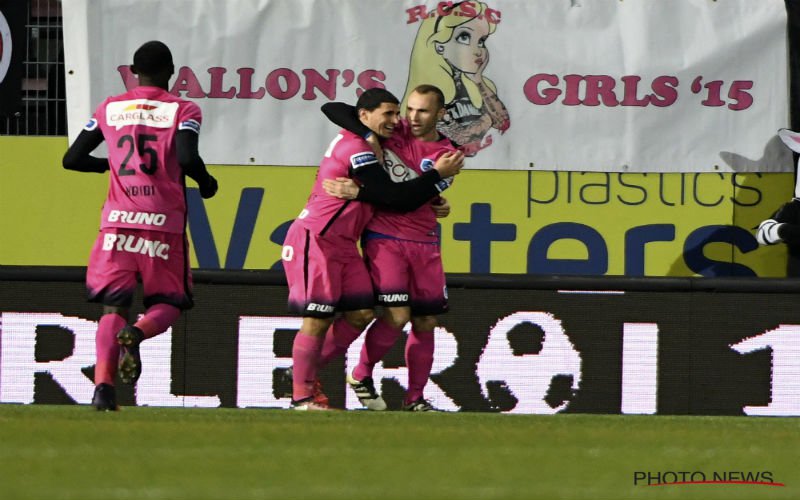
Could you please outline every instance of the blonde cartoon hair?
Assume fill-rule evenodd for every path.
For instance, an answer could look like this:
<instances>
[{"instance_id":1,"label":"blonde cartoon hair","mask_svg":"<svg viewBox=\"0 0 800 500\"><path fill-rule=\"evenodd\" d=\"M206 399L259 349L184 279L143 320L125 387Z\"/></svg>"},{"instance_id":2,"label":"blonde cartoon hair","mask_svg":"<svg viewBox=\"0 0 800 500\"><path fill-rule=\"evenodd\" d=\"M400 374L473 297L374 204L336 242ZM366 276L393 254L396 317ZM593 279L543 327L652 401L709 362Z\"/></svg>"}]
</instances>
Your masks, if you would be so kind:
<instances>
[{"instance_id":1,"label":"blonde cartoon hair","mask_svg":"<svg viewBox=\"0 0 800 500\"><path fill-rule=\"evenodd\" d=\"M445 103L451 102L454 98L456 90L452 68L442 55L435 50L435 44L450 41L457 27L479 17L487 23L490 35L496 30L496 24L489 21L486 11L489 5L479 1L464 1L451 5L446 16L427 17L421 24L416 37L412 51L409 68L409 75L401 107L404 111L410 93L421 84L435 85L441 89L445 98ZM484 102L475 82L461 74L460 77L473 105L479 110ZM496 85L484 76L482 81L495 93Z\"/></svg>"}]
</instances>

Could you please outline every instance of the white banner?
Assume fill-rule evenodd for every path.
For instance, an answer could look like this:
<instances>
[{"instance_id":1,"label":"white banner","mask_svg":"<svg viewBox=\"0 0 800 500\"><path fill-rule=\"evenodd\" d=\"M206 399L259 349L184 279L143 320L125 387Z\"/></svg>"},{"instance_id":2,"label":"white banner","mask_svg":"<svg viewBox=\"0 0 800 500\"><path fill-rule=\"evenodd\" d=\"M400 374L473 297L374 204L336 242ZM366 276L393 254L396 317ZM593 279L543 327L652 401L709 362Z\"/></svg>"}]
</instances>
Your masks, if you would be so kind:
<instances>
[{"instance_id":1,"label":"white banner","mask_svg":"<svg viewBox=\"0 0 800 500\"><path fill-rule=\"evenodd\" d=\"M469 168L639 172L689 172L792 171L791 156L776 138L776 129L788 126L788 92L785 6L783 0L499 0L452 2L399 0L63 0L69 134L74 139L100 100L136 84L127 67L137 46L151 39L163 40L172 49L177 71L171 91L198 103L204 112L201 152L209 164L316 165L336 130L318 110L328 101L355 102L362 89L384 85L401 99L418 83L434 83L444 90L449 111L440 129L470 151Z\"/></svg>"}]
</instances>

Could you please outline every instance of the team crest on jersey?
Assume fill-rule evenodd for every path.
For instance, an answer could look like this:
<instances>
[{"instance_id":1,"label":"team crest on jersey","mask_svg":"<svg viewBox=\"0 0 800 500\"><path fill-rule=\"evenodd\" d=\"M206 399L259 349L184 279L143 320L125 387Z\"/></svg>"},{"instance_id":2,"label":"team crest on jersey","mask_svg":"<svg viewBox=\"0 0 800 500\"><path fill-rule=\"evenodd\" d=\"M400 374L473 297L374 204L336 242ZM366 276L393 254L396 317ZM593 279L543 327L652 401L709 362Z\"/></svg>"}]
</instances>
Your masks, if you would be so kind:
<instances>
[{"instance_id":1,"label":"team crest on jersey","mask_svg":"<svg viewBox=\"0 0 800 500\"><path fill-rule=\"evenodd\" d=\"M88 131L92 131L96 129L98 126L98 122L95 118L91 118L88 123L84 126L84 130Z\"/></svg>"},{"instance_id":2,"label":"team crest on jersey","mask_svg":"<svg viewBox=\"0 0 800 500\"><path fill-rule=\"evenodd\" d=\"M374 153L370 152L363 152L352 155L350 158L351 165L354 170L364 166L370 165L378 163L378 161Z\"/></svg>"},{"instance_id":3,"label":"team crest on jersey","mask_svg":"<svg viewBox=\"0 0 800 500\"><path fill-rule=\"evenodd\" d=\"M118 130L123 126L134 125L143 125L158 128L170 128L174 126L179 105L175 102L165 102L142 99L113 102L109 103L106 108L106 122Z\"/></svg>"}]
</instances>

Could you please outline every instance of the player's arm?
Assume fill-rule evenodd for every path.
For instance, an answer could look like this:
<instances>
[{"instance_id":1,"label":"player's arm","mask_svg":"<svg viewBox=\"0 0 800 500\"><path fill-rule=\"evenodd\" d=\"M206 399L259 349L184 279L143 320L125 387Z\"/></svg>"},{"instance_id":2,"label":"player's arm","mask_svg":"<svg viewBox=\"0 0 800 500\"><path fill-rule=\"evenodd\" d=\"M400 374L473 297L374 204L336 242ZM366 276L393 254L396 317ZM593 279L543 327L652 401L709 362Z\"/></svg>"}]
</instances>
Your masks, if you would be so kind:
<instances>
[{"instance_id":1,"label":"player's arm","mask_svg":"<svg viewBox=\"0 0 800 500\"><path fill-rule=\"evenodd\" d=\"M357 114L354 106L341 102L332 102L322 105L321 110L329 120L340 127L364 138L370 137L373 133L367 126L362 123Z\"/></svg>"},{"instance_id":2,"label":"player's arm","mask_svg":"<svg viewBox=\"0 0 800 500\"><path fill-rule=\"evenodd\" d=\"M458 151L452 151L441 156L436 162L433 169L426 172L420 177L407 181L396 183L391 180L385 170L372 171L377 162L373 156L371 164L360 162L352 178L346 177L339 177L335 179L324 179L322 185L327 194L341 199L365 201L389 209L404 211L413 210L431 199L439 199L438 195L452 184L452 175L456 174L463 167L464 155ZM435 181L435 193L427 188L428 183ZM450 177L442 178L443 174Z\"/></svg>"},{"instance_id":3,"label":"player's arm","mask_svg":"<svg viewBox=\"0 0 800 500\"><path fill-rule=\"evenodd\" d=\"M441 176L434 169L417 178L407 182L395 183L389 176L389 174L377 163L375 167L364 167L355 172L353 176L359 185L358 192L355 199L374 204L380 207L403 212L412 211L421 206L436 196L441 192L437 186L441 180Z\"/></svg>"},{"instance_id":4,"label":"player's arm","mask_svg":"<svg viewBox=\"0 0 800 500\"><path fill-rule=\"evenodd\" d=\"M455 151L444 154L436 163L434 168L411 180L398 183L394 182L389 175L377 161L353 170L352 176L360 186L355 199L377 205L383 208L399 211L412 211L434 198L450 186L446 178L458 173L463 166L464 158L462 153Z\"/></svg>"},{"instance_id":5,"label":"player's arm","mask_svg":"<svg viewBox=\"0 0 800 500\"><path fill-rule=\"evenodd\" d=\"M103 134L99 128L96 127L90 130L83 129L72 145L67 150L62 159L62 165L65 169L83 172L103 173L109 170L109 163L107 158L98 158L90 155L104 140Z\"/></svg>"},{"instance_id":6,"label":"player's arm","mask_svg":"<svg viewBox=\"0 0 800 500\"><path fill-rule=\"evenodd\" d=\"M183 172L197 183L203 198L209 198L215 195L218 188L218 184L215 178L209 174L205 164L199 154L199 136L194 130L179 130L176 135L176 146L178 162Z\"/></svg>"},{"instance_id":7,"label":"player's arm","mask_svg":"<svg viewBox=\"0 0 800 500\"><path fill-rule=\"evenodd\" d=\"M756 237L759 243L763 245L773 245L782 242L792 245L796 245L800 244L800 199L794 198L779 208L772 217L762 222L757 229Z\"/></svg>"}]
</instances>

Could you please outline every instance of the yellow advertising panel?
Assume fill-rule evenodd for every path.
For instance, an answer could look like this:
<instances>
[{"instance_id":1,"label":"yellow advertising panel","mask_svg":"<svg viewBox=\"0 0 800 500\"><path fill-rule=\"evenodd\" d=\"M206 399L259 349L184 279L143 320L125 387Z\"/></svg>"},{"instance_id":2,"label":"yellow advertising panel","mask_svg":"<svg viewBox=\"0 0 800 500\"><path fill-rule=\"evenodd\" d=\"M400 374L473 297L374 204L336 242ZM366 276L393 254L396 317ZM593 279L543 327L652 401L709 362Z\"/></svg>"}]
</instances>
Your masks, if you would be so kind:
<instances>
[{"instance_id":1,"label":"yellow advertising panel","mask_svg":"<svg viewBox=\"0 0 800 500\"><path fill-rule=\"evenodd\" d=\"M528 171L480 171L461 174L450 194L454 209L449 221L443 224L444 252L449 272L472 272L619 275L644 276L740 275L784 276L786 262L785 249L780 246L758 248L752 229L792 195L793 179L790 174L597 173Z\"/></svg>"},{"instance_id":2,"label":"yellow advertising panel","mask_svg":"<svg viewBox=\"0 0 800 500\"><path fill-rule=\"evenodd\" d=\"M458 176L453 187L445 193L453 208L450 217L440 220L445 270L460 273L522 273L651 276L785 276L786 254L785 246L757 247L753 228L792 195L793 174L551 172L531 171L469 170ZM68 143L64 137L1 137L0 142L0 230L4 236L0 251L0 265L85 265L99 225L99 214L107 189L107 176L64 171L59 163ZM221 187L217 197L203 201L196 190L189 189L189 228L194 267L238 269L267 269L279 262L282 239L289 224L303 206L315 177L315 167L210 166Z\"/></svg>"}]
</instances>

